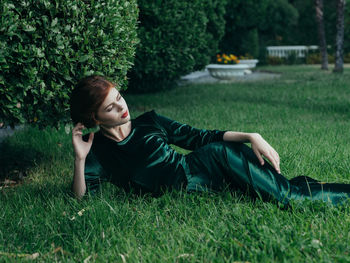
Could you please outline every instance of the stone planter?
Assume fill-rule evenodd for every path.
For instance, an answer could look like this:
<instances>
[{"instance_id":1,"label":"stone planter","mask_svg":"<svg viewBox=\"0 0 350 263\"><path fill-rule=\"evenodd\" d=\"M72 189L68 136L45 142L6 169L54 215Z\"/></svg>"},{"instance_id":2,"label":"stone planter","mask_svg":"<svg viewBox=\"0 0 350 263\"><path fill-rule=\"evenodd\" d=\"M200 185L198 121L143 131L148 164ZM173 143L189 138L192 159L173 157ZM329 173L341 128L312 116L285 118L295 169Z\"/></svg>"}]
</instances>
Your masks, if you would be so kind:
<instances>
[{"instance_id":1,"label":"stone planter","mask_svg":"<svg viewBox=\"0 0 350 263\"><path fill-rule=\"evenodd\" d=\"M245 70L249 70L249 66L244 64L239 63L239 64L232 65L220 64L210 64L206 67L212 77L223 80L229 80L233 79L238 76L242 76L245 74Z\"/></svg>"},{"instance_id":2,"label":"stone planter","mask_svg":"<svg viewBox=\"0 0 350 263\"><path fill-rule=\"evenodd\" d=\"M249 66L249 69L255 68L257 63L260 61L256 59L241 59L243 60L238 60L240 61L239 64L244 64Z\"/></svg>"}]
</instances>

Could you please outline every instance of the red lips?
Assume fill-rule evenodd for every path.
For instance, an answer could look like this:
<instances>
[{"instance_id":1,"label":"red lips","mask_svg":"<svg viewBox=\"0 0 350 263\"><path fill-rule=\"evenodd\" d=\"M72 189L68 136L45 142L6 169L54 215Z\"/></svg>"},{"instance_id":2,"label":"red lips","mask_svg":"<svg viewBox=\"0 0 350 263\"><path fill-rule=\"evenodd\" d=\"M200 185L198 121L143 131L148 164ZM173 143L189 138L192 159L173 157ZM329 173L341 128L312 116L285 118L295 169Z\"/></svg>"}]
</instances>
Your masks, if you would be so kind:
<instances>
[{"instance_id":1,"label":"red lips","mask_svg":"<svg viewBox=\"0 0 350 263\"><path fill-rule=\"evenodd\" d=\"M122 118L126 118L128 115L128 111L127 111L120 117Z\"/></svg>"}]
</instances>

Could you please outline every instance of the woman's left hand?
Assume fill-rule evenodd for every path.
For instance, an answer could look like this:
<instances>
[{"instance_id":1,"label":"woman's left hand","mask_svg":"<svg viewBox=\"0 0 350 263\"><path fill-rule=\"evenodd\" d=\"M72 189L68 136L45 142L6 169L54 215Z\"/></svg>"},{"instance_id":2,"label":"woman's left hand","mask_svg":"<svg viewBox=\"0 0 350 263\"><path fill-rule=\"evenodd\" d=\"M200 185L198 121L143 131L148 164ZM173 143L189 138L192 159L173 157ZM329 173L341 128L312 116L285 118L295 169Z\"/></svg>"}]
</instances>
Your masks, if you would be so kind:
<instances>
[{"instance_id":1,"label":"woman's left hand","mask_svg":"<svg viewBox=\"0 0 350 263\"><path fill-rule=\"evenodd\" d=\"M262 165L264 165L265 162L262 156L265 156L271 163L277 172L280 174L280 159L278 154L275 149L270 146L262 137L260 134L256 133L252 134L251 134L250 140L251 144L251 147L254 152Z\"/></svg>"}]
</instances>

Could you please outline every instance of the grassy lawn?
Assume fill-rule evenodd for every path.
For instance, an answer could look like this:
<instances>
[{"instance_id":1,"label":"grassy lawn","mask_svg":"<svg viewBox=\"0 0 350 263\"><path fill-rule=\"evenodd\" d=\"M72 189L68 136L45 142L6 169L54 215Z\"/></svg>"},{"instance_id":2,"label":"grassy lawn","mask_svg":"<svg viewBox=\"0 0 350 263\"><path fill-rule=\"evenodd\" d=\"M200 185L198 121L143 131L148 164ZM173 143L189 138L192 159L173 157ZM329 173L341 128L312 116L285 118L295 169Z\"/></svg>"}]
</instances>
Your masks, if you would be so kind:
<instances>
[{"instance_id":1,"label":"grassy lawn","mask_svg":"<svg viewBox=\"0 0 350 263\"><path fill-rule=\"evenodd\" d=\"M350 207L333 207L316 203L293 204L293 209L289 211L280 210L273 203L253 202L247 198L226 192L216 195L176 193L168 193L159 198L137 197L126 194L112 185L105 184L100 195L77 202L69 193L73 170L73 153L70 136L63 130L47 129L43 131L31 128L16 133L1 144L1 167L3 173L25 175L24 183L15 187L3 187L0 191L0 262L14 262L29 260L24 254L32 255L39 262L106 262L233 262L237 261L262 262L350 262ZM350 69L346 68L343 75L324 72L313 66L280 66L261 69L282 72L281 78L262 82L181 86L170 91L144 95L125 95L132 117L152 109L161 114L199 128L258 132L280 153L282 173L289 178L300 175L305 175L327 182L350 182Z\"/></svg>"}]
</instances>

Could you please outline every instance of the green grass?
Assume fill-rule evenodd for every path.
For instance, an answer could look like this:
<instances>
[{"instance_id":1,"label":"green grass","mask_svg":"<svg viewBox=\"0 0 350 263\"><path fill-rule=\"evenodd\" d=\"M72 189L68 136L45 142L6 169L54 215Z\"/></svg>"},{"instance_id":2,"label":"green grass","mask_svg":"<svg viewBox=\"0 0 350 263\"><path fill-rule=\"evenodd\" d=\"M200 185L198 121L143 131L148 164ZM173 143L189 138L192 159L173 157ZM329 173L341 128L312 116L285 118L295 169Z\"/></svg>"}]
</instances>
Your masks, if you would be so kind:
<instances>
[{"instance_id":1,"label":"green grass","mask_svg":"<svg viewBox=\"0 0 350 263\"><path fill-rule=\"evenodd\" d=\"M287 211L281 210L271 203L253 202L247 198L226 192L216 195L202 194L168 193L159 198L137 197L126 194L112 185L105 184L100 195L80 201L73 199L69 190L73 171L73 153L70 136L63 130L47 129L42 131L32 128L16 133L1 144L1 172L9 176L22 171L26 176L23 185L0 189L0 261L11 262L26 261L30 259L2 253L29 254L39 253L37 262L82 262L89 257L88 262L230 262L238 261L261 262L350 262L350 207L333 207L316 203L295 204L293 210ZM201 128L258 132L280 153L282 173L289 178L300 175L306 175L327 182L350 182L350 113L350 69L346 68L343 75L324 72L313 66L281 66L261 68L281 72L282 76L278 79L260 82L182 86L170 91L144 95L125 94L133 117L152 109L171 118ZM77 214L83 209L82 216Z\"/></svg>"}]
</instances>

